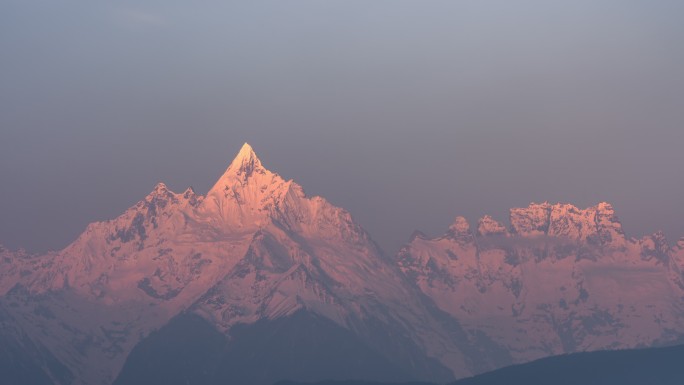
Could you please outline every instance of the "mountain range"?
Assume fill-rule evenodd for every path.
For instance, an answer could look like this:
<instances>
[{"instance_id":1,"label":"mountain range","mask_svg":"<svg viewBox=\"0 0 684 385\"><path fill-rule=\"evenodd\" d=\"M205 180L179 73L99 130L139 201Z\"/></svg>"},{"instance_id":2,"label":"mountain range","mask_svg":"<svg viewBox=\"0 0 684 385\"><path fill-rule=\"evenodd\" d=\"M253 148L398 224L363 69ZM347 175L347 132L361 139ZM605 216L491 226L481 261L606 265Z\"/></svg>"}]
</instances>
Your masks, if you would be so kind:
<instances>
[{"instance_id":1,"label":"mountain range","mask_svg":"<svg viewBox=\"0 0 684 385\"><path fill-rule=\"evenodd\" d=\"M301 186L266 169L247 143L205 196L190 189L178 194L159 183L149 195L115 219L90 224L74 242L61 251L39 255L0 249L0 375L15 384L206 384L233 383L265 385L281 380L361 379L383 381L447 381L555 354L664 345L681 340L684 335L684 238L672 248L660 232L637 240L626 236L612 206L606 202L583 210L568 204L541 203L511 210L510 227L484 216L473 230L465 219L458 216L443 236L431 238L416 232L396 256L387 256L347 212L318 197L307 196Z\"/></svg>"}]
</instances>

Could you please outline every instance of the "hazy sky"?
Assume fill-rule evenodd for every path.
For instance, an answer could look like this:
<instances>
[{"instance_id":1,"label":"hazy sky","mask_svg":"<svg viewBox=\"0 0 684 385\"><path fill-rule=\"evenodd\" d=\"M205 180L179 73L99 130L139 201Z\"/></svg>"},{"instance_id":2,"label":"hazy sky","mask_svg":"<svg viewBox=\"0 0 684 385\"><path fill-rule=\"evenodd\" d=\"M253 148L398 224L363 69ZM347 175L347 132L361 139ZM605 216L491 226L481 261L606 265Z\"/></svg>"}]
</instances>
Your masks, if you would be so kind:
<instances>
[{"instance_id":1,"label":"hazy sky","mask_svg":"<svg viewBox=\"0 0 684 385\"><path fill-rule=\"evenodd\" d=\"M464 1L223 1L57 1L3 0L0 4L0 243L36 251L63 248L91 222L114 217L145 196L159 180L180 192L190 185L205 194L245 141L251 143L266 167L300 183L309 194L321 195L350 212L387 251L394 252L416 228L433 235L442 234L457 214L474 220L487 213L507 222L508 207L525 206L532 201L570 202L583 207L605 200L613 203L629 235L637 236L663 229L672 241L684 234L684 2L680 0Z\"/></svg>"}]
</instances>

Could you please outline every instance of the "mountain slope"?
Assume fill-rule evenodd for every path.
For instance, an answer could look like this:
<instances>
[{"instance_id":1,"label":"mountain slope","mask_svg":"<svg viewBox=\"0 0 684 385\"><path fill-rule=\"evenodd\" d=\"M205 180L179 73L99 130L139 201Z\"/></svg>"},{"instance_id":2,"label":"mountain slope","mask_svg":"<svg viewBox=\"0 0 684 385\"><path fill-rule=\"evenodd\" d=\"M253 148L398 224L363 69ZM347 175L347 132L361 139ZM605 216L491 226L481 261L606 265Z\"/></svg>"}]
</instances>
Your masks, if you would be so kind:
<instances>
[{"instance_id":1,"label":"mountain slope","mask_svg":"<svg viewBox=\"0 0 684 385\"><path fill-rule=\"evenodd\" d=\"M327 319L302 310L290 316L271 320L263 319L248 325L240 325L232 329L228 337L219 332L204 319L192 314L182 314L134 348L114 385L155 384L163 385L182 384L219 384L236 383L269 385L276 381L286 378L311 381L323 378L362 378L388 381L410 378L411 374L400 367L394 366L380 354L372 350L358 337Z\"/></svg>"},{"instance_id":2,"label":"mountain slope","mask_svg":"<svg viewBox=\"0 0 684 385\"><path fill-rule=\"evenodd\" d=\"M82 235L64 250L42 256L7 255L3 263L0 301L24 327L74 373L77 383L112 383L132 349L153 331L163 328L171 319L186 311L204 317L218 332L228 335L235 326L284 319L300 312L326 319L364 342L364 348L381 356L395 367L401 367L410 377L444 380L471 373L456 340L450 337L455 323L444 323L438 311L424 301L419 291L409 284L391 259L386 258L364 230L354 223L349 213L328 203L323 197L307 197L300 186L266 169L247 143L205 197L189 189L178 195L162 184L117 219L90 224Z\"/></svg>"},{"instance_id":3,"label":"mountain slope","mask_svg":"<svg viewBox=\"0 0 684 385\"><path fill-rule=\"evenodd\" d=\"M684 355L684 346L629 350L603 351L556 356L542 359L529 363L512 366L457 381L450 385L515 385L519 384L532 385L643 385L678 385L684 383L684 372L681 368L681 359ZM306 385L410 385L401 382L386 383L359 381L320 381ZM282 380L275 385L305 385L302 383Z\"/></svg>"},{"instance_id":4,"label":"mountain slope","mask_svg":"<svg viewBox=\"0 0 684 385\"><path fill-rule=\"evenodd\" d=\"M526 364L518 365L501 369L474 377L457 381L452 385L506 385L511 384L544 385L550 384L565 385L678 385L684 383L684 371L681 367L681 359L684 355L684 346L631 350L605 351L582 353L546 358Z\"/></svg>"},{"instance_id":5,"label":"mountain slope","mask_svg":"<svg viewBox=\"0 0 684 385\"><path fill-rule=\"evenodd\" d=\"M670 249L661 233L638 240L626 238L611 206L605 203L583 210L567 204L552 205L545 203L511 210L511 230L487 216L479 221L477 230L472 231L465 218L457 218L444 236L432 239L418 235L400 251L397 262L407 276L443 310L459 321L472 336L486 336L511 354L514 362L523 362L545 356L579 351L653 346L674 341L684 335L684 294L681 271L681 248Z\"/></svg>"},{"instance_id":6,"label":"mountain slope","mask_svg":"<svg viewBox=\"0 0 684 385\"><path fill-rule=\"evenodd\" d=\"M65 367L46 349L33 341L31 337L21 330L20 325L6 312L0 307L0 377L4 385L49 385L56 381L63 382L70 382L73 378L72 373Z\"/></svg>"}]
</instances>

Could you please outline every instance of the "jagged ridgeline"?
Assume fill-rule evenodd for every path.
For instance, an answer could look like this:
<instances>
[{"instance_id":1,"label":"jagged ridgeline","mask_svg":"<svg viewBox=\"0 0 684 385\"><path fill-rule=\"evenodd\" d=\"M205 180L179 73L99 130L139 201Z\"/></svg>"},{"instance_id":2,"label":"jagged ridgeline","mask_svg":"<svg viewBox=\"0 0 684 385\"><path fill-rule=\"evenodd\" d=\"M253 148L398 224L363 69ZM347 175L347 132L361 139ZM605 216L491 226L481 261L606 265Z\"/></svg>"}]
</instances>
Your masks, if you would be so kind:
<instances>
[{"instance_id":1,"label":"jagged ridgeline","mask_svg":"<svg viewBox=\"0 0 684 385\"><path fill-rule=\"evenodd\" d=\"M176 194L162 184L116 219L90 224L75 242L59 252L37 255L0 249L0 339L8 342L0 346L0 378L32 378L33 383L80 384L221 384L229 381L259 385L282 380L316 381L321 379L442 382L553 354L586 350L652 346L676 341L684 335L682 268L684 241L671 249L660 233L638 240L626 238L611 206L604 203L584 211L569 205L534 204L527 208L512 210L510 229L486 216L473 232L466 221L459 217L444 236L432 239L417 234L396 258L385 257L367 233L346 212L320 197L308 197L298 184L266 169L247 143L206 196L189 189ZM22 362L18 368L7 363Z\"/></svg>"},{"instance_id":2,"label":"jagged ridgeline","mask_svg":"<svg viewBox=\"0 0 684 385\"><path fill-rule=\"evenodd\" d=\"M680 339L684 328L684 288L682 272L684 265L684 242L680 241L673 249L669 246L661 232L639 239L627 238L612 206L606 202L583 210L568 204L541 203L510 210L510 229L487 216L479 220L476 230L472 231L465 218L457 217L444 236L429 238L418 233L399 253L398 261L403 272L442 310L458 321L471 338L481 340L480 347L492 346L485 357L493 357L492 352L499 351L509 357L512 362L523 362L550 355L602 349L620 349L668 344Z\"/></svg>"}]
</instances>

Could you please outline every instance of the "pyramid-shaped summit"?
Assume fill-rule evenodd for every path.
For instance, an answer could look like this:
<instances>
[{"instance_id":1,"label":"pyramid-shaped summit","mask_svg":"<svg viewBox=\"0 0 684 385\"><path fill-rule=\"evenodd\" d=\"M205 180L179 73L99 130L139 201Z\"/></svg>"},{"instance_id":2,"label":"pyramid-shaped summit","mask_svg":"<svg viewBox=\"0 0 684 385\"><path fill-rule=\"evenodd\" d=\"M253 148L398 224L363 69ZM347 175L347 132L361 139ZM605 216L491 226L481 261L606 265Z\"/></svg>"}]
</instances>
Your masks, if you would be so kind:
<instances>
[{"instance_id":1,"label":"pyramid-shaped summit","mask_svg":"<svg viewBox=\"0 0 684 385\"><path fill-rule=\"evenodd\" d=\"M245 142L233 160L223 174L209 191L208 195L211 195L215 192L222 192L225 188L225 184L232 184L236 182L246 183L249 178L256 175L274 174L264 168L260 160L252 148L248 143Z\"/></svg>"},{"instance_id":2,"label":"pyramid-shaped summit","mask_svg":"<svg viewBox=\"0 0 684 385\"><path fill-rule=\"evenodd\" d=\"M262 172L267 171L262 166L260 159L257 156L253 149L248 143L244 143L240 150L232 162L227 170L244 179L248 178L253 172Z\"/></svg>"},{"instance_id":3,"label":"pyramid-shaped summit","mask_svg":"<svg viewBox=\"0 0 684 385\"><path fill-rule=\"evenodd\" d=\"M205 196L190 193L176 194L162 185L116 219L91 224L77 240L61 252L26 262L20 259L6 271L17 272L2 282L7 301L27 304L10 309L13 318L29 320L22 326L43 332L27 332L64 364L81 384L112 383L136 346L154 330L162 330L182 314L201 318L200 326L208 328L227 345L240 340L236 333L249 325L258 325L257 338L270 330L271 322L282 322L298 331L318 331L320 338L334 337L335 346L342 344L349 354L330 356L314 354L319 366L328 368L317 379L356 377L392 381L391 373L403 373L400 377L447 381L457 374L469 374L456 341L449 340L448 332L414 287L408 285L391 259L383 257L378 247L345 210L332 205L320 197L307 197L300 186L264 168L250 144L244 144L231 164ZM241 384L268 385L284 378L309 379L306 366L288 365L292 370L256 378L260 370L248 371ZM266 359L244 363L243 367L281 367ZM125 374L139 379L155 373L141 373L126 367ZM168 344L162 341L156 357L170 357L166 351ZM317 346L301 345L292 351L312 352ZM14 298L23 293L40 293L39 298ZM217 356L208 360L222 364L234 360ZM182 367L182 362L166 362L164 368ZM99 341L85 347L72 341ZM286 343L319 343L305 339L291 341ZM264 351L279 351L280 346L265 346ZM248 340L247 346L261 346L262 342ZM127 378L123 383L150 383ZM368 364L360 365L357 357L366 357ZM395 336L402 336L403 342L396 347ZM13 286L27 289L7 293ZM381 374L372 368L385 367ZM29 275L18 274L24 271L35 271ZM84 318L80 314L98 314Z\"/></svg>"},{"instance_id":4,"label":"pyramid-shaped summit","mask_svg":"<svg viewBox=\"0 0 684 385\"><path fill-rule=\"evenodd\" d=\"M277 215L277 209L284 209L286 204L296 204L301 202L285 201L288 196L292 198L305 198L301 187L290 180L286 181L279 175L264 168L260 160L250 145L246 142L223 174L209 191L203 204L198 213L202 217L221 222L223 227L260 227L269 216Z\"/></svg>"}]
</instances>

